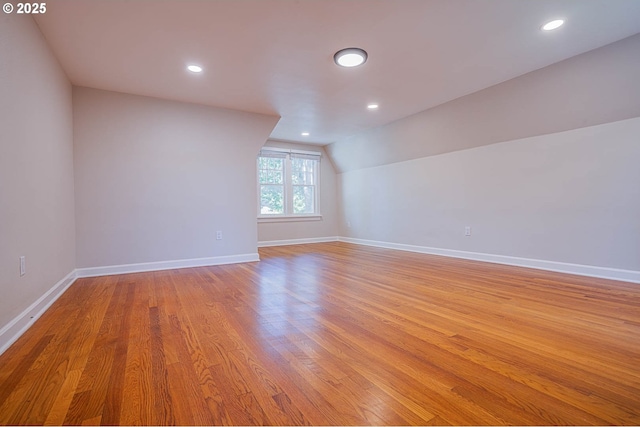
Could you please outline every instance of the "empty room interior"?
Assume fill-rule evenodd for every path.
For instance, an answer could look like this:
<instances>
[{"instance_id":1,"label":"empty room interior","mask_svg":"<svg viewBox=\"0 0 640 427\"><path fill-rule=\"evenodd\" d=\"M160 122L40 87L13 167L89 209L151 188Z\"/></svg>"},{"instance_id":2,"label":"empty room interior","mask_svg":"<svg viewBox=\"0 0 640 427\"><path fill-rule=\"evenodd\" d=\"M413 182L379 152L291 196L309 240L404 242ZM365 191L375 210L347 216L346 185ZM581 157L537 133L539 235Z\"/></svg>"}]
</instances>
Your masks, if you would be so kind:
<instances>
[{"instance_id":1,"label":"empty room interior","mask_svg":"<svg viewBox=\"0 0 640 427\"><path fill-rule=\"evenodd\" d=\"M0 425L639 425L640 415L640 0L56 0L32 3L5 0L0 18Z\"/></svg>"}]
</instances>

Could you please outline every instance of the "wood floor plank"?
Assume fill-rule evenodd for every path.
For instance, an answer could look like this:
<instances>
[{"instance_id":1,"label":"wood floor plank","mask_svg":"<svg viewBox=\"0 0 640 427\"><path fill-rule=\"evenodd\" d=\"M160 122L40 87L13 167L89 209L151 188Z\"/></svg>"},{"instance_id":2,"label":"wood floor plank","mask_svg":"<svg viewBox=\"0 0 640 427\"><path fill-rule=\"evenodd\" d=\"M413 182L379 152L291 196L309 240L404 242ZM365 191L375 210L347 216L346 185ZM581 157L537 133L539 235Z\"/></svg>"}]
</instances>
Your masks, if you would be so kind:
<instances>
[{"instance_id":1,"label":"wood floor plank","mask_svg":"<svg viewBox=\"0 0 640 427\"><path fill-rule=\"evenodd\" d=\"M173 399L169 392L169 381L162 334L158 306L149 307L151 358L151 375L153 386L153 393L151 397L153 402L152 425L173 425L177 423L173 411Z\"/></svg>"},{"instance_id":2,"label":"wood floor plank","mask_svg":"<svg viewBox=\"0 0 640 427\"><path fill-rule=\"evenodd\" d=\"M0 425L562 425L640 425L640 285L628 283L334 242L260 249L261 262L78 279L13 346L0 356Z\"/></svg>"},{"instance_id":3,"label":"wood floor plank","mask_svg":"<svg viewBox=\"0 0 640 427\"><path fill-rule=\"evenodd\" d=\"M101 417L106 395L110 374L115 352L115 347L113 344L95 345L91 356L86 368L83 372L77 389L66 416L63 424L68 425L77 425L88 419L92 419L97 417ZM91 386L87 385L91 382Z\"/></svg>"},{"instance_id":4,"label":"wood floor plank","mask_svg":"<svg viewBox=\"0 0 640 427\"><path fill-rule=\"evenodd\" d=\"M28 352L23 356L19 358L14 358L20 362L12 366L13 369L9 371L2 383L2 387L0 389L0 404L4 405L7 399L13 392L17 386L22 380L24 376L36 359L45 349L53 337L52 335L45 335L40 338L35 347L28 349ZM8 414L9 408L4 409L2 405L0 413L4 415ZM5 367L3 364L3 370Z\"/></svg>"},{"instance_id":5,"label":"wood floor plank","mask_svg":"<svg viewBox=\"0 0 640 427\"><path fill-rule=\"evenodd\" d=\"M110 372L110 376L107 386L104 405L102 412L101 425L115 425L120 424L120 415L125 389L125 379L127 355L131 343L130 338L131 321L130 320L133 313L133 305L135 294L135 283L124 281L116 285L125 288L126 296L122 308L122 314L119 318L119 324L117 327L117 336L115 340L114 356Z\"/></svg>"},{"instance_id":6,"label":"wood floor plank","mask_svg":"<svg viewBox=\"0 0 640 427\"><path fill-rule=\"evenodd\" d=\"M152 379L151 330L149 311L150 290L148 282L136 287L135 298L132 307L130 332L128 339L130 343L127 354L123 389L127 391L127 396L122 401L122 406L120 412L120 424L127 425L153 425L153 390L155 386Z\"/></svg>"},{"instance_id":7,"label":"wood floor plank","mask_svg":"<svg viewBox=\"0 0 640 427\"><path fill-rule=\"evenodd\" d=\"M80 369L69 372L65 379L63 384L56 398L51 410L48 414L43 424L51 426L62 425L66 415L72 402L77 385L80 379L81 373Z\"/></svg>"}]
</instances>

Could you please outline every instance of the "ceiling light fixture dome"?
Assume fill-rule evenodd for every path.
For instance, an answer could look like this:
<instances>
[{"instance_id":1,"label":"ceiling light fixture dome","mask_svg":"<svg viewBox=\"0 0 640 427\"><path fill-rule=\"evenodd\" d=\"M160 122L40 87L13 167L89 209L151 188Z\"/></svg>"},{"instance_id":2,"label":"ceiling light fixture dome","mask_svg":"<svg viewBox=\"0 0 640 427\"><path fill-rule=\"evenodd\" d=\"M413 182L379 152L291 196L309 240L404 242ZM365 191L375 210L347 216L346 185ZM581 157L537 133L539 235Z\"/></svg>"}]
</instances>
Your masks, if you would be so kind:
<instances>
[{"instance_id":1,"label":"ceiling light fixture dome","mask_svg":"<svg viewBox=\"0 0 640 427\"><path fill-rule=\"evenodd\" d=\"M367 105L367 108L370 110L374 110L379 108L379 104L375 103L371 103Z\"/></svg>"},{"instance_id":2,"label":"ceiling light fixture dome","mask_svg":"<svg viewBox=\"0 0 640 427\"><path fill-rule=\"evenodd\" d=\"M549 22L545 24L540 28L545 31L550 31L558 28L564 24L564 20L562 19L557 19Z\"/></svg>"},{"instance_id":3,"label":"ceiling light fixture dome","mask_svg":"<svg viewBox=\"0 0 640 427\"><path fill-rule=\"evenodd\" d=\"M339 51L334 55L334 60L337 65L344 67L355 67L361 65L365 63L368 57L367 52L362 49L361 48L346 48Z\"/></svg>"},{"instance_id":4,"label":"ceiling light fixture dome","mask_svg":"<svg viewBox=\"0 0 640 427\"><path fill-rule=\"evenodd\" d=\"M203 68L197 65L191 64L193 65L188 65L187 68L190 72L197 73L199 73L203 71Z\"/></svg>"}]
</instances>

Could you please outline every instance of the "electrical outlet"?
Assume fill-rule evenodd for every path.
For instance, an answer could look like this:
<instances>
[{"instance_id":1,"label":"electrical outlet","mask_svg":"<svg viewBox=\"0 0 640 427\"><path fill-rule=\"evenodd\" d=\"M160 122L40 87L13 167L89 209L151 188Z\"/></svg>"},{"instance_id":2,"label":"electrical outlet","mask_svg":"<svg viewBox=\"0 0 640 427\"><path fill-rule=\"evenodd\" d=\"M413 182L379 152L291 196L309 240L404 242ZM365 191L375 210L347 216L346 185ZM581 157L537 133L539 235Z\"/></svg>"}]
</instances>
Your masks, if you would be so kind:
<instances>
[{"instance_id":1,"label":"electrical outlet","mask_svg":"<svg viewBox=\"0 0 640 427\"><path fill-rule=\"evenodd\" d=\"M20 276L24 276L26 273L26 265L25 256L20 256Z\"/></svg>"},{"instance_id":2,"label":"electrical outlet","mask_svg":"<svg viewBox=\"0 0 640 427\"><path fill-rule=\"evenodd\" d=\"M222 231L216 231L216 240L222 240Z\"/></svg>"},{"instance_id":3,"label":"electrical outlet","mask_svg":"<svg viewBox=\"0 0 640 427\"><path fill-rule=\"evenodd\" d=\"M471 236L471 227L469 226L465 226L465 236Z\"/></svg>"}]
</instances>

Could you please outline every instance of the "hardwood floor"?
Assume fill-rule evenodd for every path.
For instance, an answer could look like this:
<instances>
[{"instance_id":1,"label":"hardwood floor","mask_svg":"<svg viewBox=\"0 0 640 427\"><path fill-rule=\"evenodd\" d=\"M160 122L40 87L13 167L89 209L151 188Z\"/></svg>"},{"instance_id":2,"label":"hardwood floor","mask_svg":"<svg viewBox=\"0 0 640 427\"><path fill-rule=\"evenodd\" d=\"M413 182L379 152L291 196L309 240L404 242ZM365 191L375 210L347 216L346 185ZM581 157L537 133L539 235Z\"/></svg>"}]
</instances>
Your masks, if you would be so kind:
<instances>
[{"instance_id":1,"label":"hardwood floor","mask_svg":"<svg viewBox=\"0 0 640 427\"><path fill-rule=\"evenodd\" d=\"M640 425L640 285L339 243L261 248L262 262L80 279L0 358L0 424L166 425L257 424L300 425L435 425L560 425Z\"/></svg>"}]
</instances>

